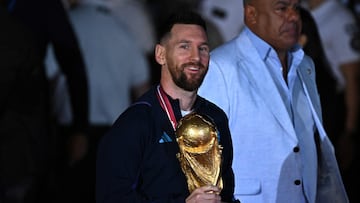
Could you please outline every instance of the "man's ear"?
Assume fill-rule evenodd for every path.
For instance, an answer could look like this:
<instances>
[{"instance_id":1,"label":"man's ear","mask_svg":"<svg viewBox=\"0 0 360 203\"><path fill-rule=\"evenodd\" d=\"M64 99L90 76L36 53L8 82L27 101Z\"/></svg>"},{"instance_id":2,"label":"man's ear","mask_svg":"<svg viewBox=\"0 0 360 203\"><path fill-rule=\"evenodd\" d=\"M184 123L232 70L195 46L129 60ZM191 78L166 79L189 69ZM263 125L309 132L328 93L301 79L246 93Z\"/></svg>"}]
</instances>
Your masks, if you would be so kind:
<instances>
[{"instance_id":1,"label":"man's ear","mask_svg":"<svg viewBox=\"0 0 360 203\"><path fill-rule=\"evenodd\" d=\"M256 24L257 20L256 21L257 12L254 6L250 5L251 4L246 4L244 8L244 10L245 20L248 26L251 25Z\"/></svg>"},{"instance_id":2,"label":"man's ear","mask_svg":"<svg viewBox=\"0 0 360 203\"><path fill-rule=\"evenodd\" d=\"M164 46L163 46L160 44L156 44L155 51L155 58L158 64L163 65L166 63L165 56L165 50Z\"/></svg>"}]
</instances>

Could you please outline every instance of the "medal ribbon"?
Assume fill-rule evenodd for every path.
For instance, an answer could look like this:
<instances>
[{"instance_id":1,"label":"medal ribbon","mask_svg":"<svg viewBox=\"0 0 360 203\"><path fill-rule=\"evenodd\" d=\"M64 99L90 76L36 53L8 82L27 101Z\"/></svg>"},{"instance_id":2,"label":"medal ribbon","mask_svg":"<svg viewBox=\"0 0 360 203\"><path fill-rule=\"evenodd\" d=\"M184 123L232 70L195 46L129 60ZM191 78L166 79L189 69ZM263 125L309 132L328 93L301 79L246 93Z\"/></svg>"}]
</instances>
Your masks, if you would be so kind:
<instances>
[{"instance_id":1,"label":"medal ribbon","mask_svg":"<svg viewBox=\"0 0 360 203\"><path fill-rule=\"evenodd\" d=\"M176 128L177 122L173 109L169 100L166 94L160 85L158 85L157 88L157 97L161 106L166 113L171 124L175 132Z\"/></svg>"}]
</instances>

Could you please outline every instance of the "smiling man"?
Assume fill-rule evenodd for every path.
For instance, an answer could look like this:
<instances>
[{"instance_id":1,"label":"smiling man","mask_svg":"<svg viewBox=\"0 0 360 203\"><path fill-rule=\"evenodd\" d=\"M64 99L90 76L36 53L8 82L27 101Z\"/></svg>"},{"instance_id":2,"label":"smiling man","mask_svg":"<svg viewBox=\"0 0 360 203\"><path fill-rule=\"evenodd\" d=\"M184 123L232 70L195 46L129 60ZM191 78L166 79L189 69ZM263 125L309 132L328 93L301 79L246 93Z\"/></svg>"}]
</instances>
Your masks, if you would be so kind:
<instances>
[{"instance_id":1,"label":"smiling man","mask_svg":"<svg viewBox=\"0 0 360 203\"><path fill-rule=\"evenodd\" d=\"M233 198L234 182L233 172L231 167L232 161L232 142L225 113L218 107L197 95L197 91L203 80L208 69L209 53L205 23L197 14L190 12L181 12L170 17L162 30L160 43L156 45L155 52L156 61L161 65L161 77L159 85L151 89L140 98L119 117L109 132L104 136L99 148L97 164L97 181L96 185L97 203L124 202L134 203L138 202L177 203L189 203L202 202L206 203L235 202ZM213 120L219 132L220 140L219 144L223 147L221 161L222 161L221 174L223 182L223 188L209 184L197 188L190 193L188 188L186 176L183 172L177 156L179 149L176 139L175 132L178 120L191 112L206 115Z\"/></svg>"}]
</instances>

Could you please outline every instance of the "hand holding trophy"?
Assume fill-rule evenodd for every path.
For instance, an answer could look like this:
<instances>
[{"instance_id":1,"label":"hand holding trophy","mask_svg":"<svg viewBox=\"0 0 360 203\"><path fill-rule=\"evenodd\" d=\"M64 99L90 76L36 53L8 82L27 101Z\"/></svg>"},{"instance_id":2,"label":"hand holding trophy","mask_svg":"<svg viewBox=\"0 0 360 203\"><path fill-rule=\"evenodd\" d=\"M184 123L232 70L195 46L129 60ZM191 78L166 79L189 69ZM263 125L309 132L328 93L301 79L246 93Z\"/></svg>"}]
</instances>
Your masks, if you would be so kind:
<instances>
[{"instance_id":1,"label":"hand holding trophy","mask_svg":"<svg viewBox=\"0 0 360 203\"><path fill-rule=\"evenodd\" d=\"M176 129L176 136L180 151L177 155L181 165L182 170L187 178L187 182L190 193L197 188L207 185L213 185L223 189L223 184L221 176L221 162L222 147L218 142L218 131L210 118L206 116L195 113L190 113L182 118L179 122Z\"/></svg>"}]
</instances>

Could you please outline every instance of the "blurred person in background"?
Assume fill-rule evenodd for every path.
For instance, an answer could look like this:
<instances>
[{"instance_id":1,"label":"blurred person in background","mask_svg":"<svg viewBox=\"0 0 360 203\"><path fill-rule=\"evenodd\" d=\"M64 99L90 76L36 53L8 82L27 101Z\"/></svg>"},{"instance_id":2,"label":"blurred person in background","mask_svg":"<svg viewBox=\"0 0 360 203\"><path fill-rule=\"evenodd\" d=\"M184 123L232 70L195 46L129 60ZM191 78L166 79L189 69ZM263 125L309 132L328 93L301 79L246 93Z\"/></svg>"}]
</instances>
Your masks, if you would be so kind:
<instances>
[{"instance_id":1,"label":"blurred person in background","mask_svg":"<svg viewBox=\"0 0 360 203\"><path fill-rule=\"evenodd\" d=\"M53 193L55 189L57 164L60 161L57 159L58 149L55 145L65 137L57 131L57 124L51 112L52 105L50 96L51 92L51 83L46 79L44 62L48 44L50 44L54 47L56 59L60 65L61 70L67 79L70 96L72 111L74 118L71 124L71 135L68 140L69 144L69 156L73 163L79 160L86 154L87 149L88 107L88 96L87 81L83 59L74 33L65 10L60 0L6 0L6 5L11 16L30 31L30 35L34 37L35 48L39 53L41 70L40 68L40 73L46 82L43 84L46 89L46 96L44 99L44 103L47 115L46 120L48 120L45 139L42 137L35 142L43 142L47 149L38 154L40 159L44 159L45 167L48 169L42 173L46 180L42 183L43 191L40 196L44 199L45 202L49 202L53 197Z\"/></svg>"},{"instance_id":2,"label":"blurred person in background","mask_svg":"<svg viewBox=\"0 0 360 203\"><path fill-rule=\"evenodd\" d=\"M103 0L109 8L115 18L121 25L126 27L133 36L135 40L134 43L138 44L139 47L144 51L145 55L149 56L149 55L153 56L153 52L156 41L156 35L155 30L154 23L151 18L149 10L143 2L139 0Z\"/></svg>"},{"instance_id":3,"label":"blurred person in background","mask_svg":"<svg viewBox=\"0 0 360 203\"><path fill-rule=\"evenodd\" d=\"M335 100L326 102L333 102L336 107L336 117L337 119L336 130L331 138L335 146L340 167L344 181L349 193L350 201L357 201L359 199L353 200L352 196L359 196L357 191L354 191L357 183L358 171L356 160L359 153L358 149L359 141L359 105L360 85L359 81L360 63L360 53L354 45L354 39L358 37L358 25L352 12L337 0L305 0L303 2L305 7L310 10L318 28L323 47L327 58L328 58L332 72L336 80L337 86L337 96Z\"/></svg>"},{"instance_id":4,"label":"blurred person in background","mask_svg":"<svg viewBox=\"0 0 360 203\"><path fill-rule=\"evenodd\" d=\"M0 145L0 203L36 203L41 202L46 176L48 169L47 163L50 157L45 156L49 153L48 116L46 109L47 90L39 53L36 48L34 40L31 32L9 15L4 1L0 1L0 22L1 26L0 39Z\"/></svg>"},{"instance_id":5,"label":"blurred person in background","mask_svg":"<svg viewBox=\"0 0 360 203\"><path fill-rule=\"evenodd\" d=\"M216 0L201 0L198 6L198 10L201 15L207 20L213 23L217 27L220 33L224 43L232 39L238 35L244 26L244 22L243 20L244 16L243 9L243 2L240 0L224 0L220 1Z\"/></svg>"},{"instance_id":6,"label":"blurred person in background","mask_svg":"<svg viewBox=\"0 0 360 203\"><path fill-rule=\"evenodd\" d=\"M144 53L148 61L151 79L151 83L154 84L158 82L159 78L159 74L157 65L155 65L154 60L153 50L156 43L156 35L155 24L151 15L149 8L144 1L138 0L102 0L109 8L116 21L121 25L119 26L125 27L130 33L134 39L133 43L137 44Z\"/></svg>"},{"instance_id":7,"label":"blurred person in background","mask_svg":"<svg viewBox=\"0 0 360 203\"><path fill-rule=\"evenodd\" d=\"M69 18L79 42L80 49L83 55L85 64L89 87L89 130L88 134L89 144L89 149L86 154L80 161L73 163L67 162L70 164L65 169L62 180L62 188L59 189L61 202L95 202L95 163L98 140L108 131L118 115L124 111L131 103L149 88L150 78L148 63L144 52L137 44L137 40L127 26L121 23L117 22L112 12L112 7L104 1L72 0L67 3ZM56 84L53 97L55 105L54 111L65 135L73 118L64 76L59 71L51 49L50 48L47 63L48 77ZM63 148L66 148L65 142Z\"/></svg>"}]
</instances>

